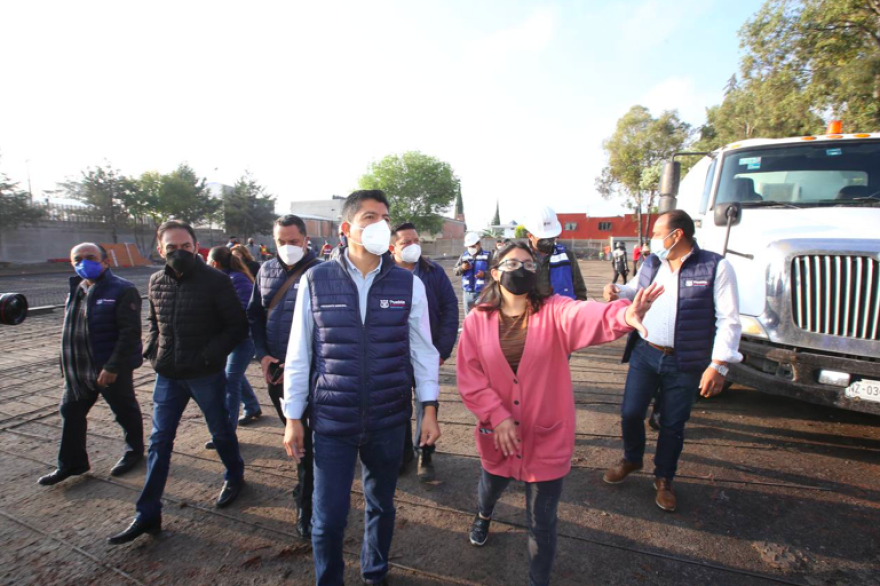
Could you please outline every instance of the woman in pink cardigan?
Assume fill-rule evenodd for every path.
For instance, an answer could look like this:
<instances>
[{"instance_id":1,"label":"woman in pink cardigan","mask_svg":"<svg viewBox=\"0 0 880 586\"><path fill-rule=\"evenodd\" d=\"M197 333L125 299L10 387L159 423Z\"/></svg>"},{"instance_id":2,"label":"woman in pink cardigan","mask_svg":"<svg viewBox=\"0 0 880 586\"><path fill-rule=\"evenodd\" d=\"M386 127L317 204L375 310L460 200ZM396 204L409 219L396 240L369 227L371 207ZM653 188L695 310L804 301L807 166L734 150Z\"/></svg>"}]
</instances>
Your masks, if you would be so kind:
<instances>
[{"instance_id":1,"label":"woman in pink cardigan","mask_svg":"<svg viewBox=\"0 0 880 586\"><path fill-rule=\"evenodd\" d=\"M468 538L476 547L485 544L495 504L512 479L525 481L529 535L530 585L548 585L556 547L557 507L564 477L570 472L575 436L575 408L568 358L575 350L616 340L635 328L645 335L641 320L663 289L652 286L639 292L632 304L624 300L609 304L587 301L576 301L560 296L541 297L535 288L537 264L531 250L520 242L503 247L492 260L491 279L474 310L465 319L457 354L458 390L467 408L476 415L478 422L475 437L483 468L478 488L478 510Z\"/></svg>"}]
</instances>

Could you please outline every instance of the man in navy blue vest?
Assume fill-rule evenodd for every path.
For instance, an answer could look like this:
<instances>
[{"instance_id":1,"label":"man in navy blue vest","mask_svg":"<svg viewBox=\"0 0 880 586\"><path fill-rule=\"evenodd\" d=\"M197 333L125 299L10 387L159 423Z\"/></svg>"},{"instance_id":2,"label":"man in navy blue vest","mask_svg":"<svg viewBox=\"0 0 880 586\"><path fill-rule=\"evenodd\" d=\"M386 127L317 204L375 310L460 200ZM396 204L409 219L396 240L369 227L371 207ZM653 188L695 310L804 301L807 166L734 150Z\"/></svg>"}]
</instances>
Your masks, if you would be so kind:
<instances>
[{"instance_id":1,"label":"man in navy blue vest","mask_svg":"<svg viewBox=\"0 0 880 586\"><path fill-rule=\"evenodd\" d=\"M392 238L394 259L397 265L410 271L422 281L426 290L433 344L439 353L441 367L450 356L457 338L460 313L458 299L448 276L440 265L422 256L419 235L414 224L404 223L393 229ZM401 470L404 473L406 465L414 458L414 450L419 454L418 467L418 476L421 482L434 481L435 471L432 458L435 446L418 447L413 444L412 426L407 425L404 449L404 464ZM424 410L420 402L416 398L416 437L420 436Z\"/></svg>"},{"instance_id":2,"label":"man in navy blue vest","mask_svg":"<svg viewBox=\"0 0 880 586\"><path fill-rule=\"evenodd\" d=\"M314 252L307 249L306 244L307 235L305 222L293 214L278 218L272 228L277 251L276 257L264 263L257 274L253 292L247 311L257 356L261 363L264 378L268 385L268 393L285 427L287 422L282 406L284 365L299 288L299 278L311 267L319 262ZM297 484L293 492L297 507L296 531L304 538L310 537L312 509L313 475L311 436L306 417L302 417L305 430L305 454L298 468ZM246 411L238 423L246 424L259 416L257 409L251 408L250 412Z\"/></svg>"},{"instance_id":3,"label":"man in navy blue vest","mask_svg":"<svg viewBox=\"0 0 880 586\"><path fill-rule=\"evenodd\" d=\"M39 479L40 485L53 485L71 476L83 474L91 468L86 449L87 417L99 394L104 397L124 432L126 446L124 455L111 470L110 475L118 476L127 472L143 459L143 423L140 408L133 389L133 371L142 365L141 320L141 297L134 284L113 274L110 270L106 250L98 244L84 243L74 247L69 255L77 276L70 277L70 293L66 302L62 340L62 372L66 385L60 409L63 423L57 470Z\"/></svg>"},{"instance_id":4,"label":"man in navy blue vest","mask_svg":"<svg viewBox=\"0 0 880 586\"><path fill-rule=\"evenodd\" d=\"M545 295L555 294L583 301L587 300L587 289L576 257L573 253L557 243L556 239L563 229L554 210L547 206L533 210L524 224L529 242L538 259L537 281L536 286L539 292Z\"/></svg>"},{"instance_id":5,"label":"man in navy blue vest","mask_svg":"<svg viewBox=\"0 0 880 586\"><path fill-rule=\"evenodd\" d=\"M464 243L466 250L459 258L454 270L455 275L462 277L462 291L465 315L473 308L486 283L486 279L490 268L492 252L483 250L480 243L480 237L478 233L472 232L465 235Z\"/></svg>"},{"instance_id":6,"label":"man in navy blue vest","mask_svg":"<svg viewBox=\"0 0 880 586\"><path fill-rule=\"evenodd\" d=\"M729 262L718 254L700 249L694 238L695 228L693 220L682 209L660 215L655 225L651 245L652 255L645 261L636 278L624 287L610 284L605 287L604 298L610 301L619 298L632 299L638 290L657 282L665 287L665 293L656 300L644 323L648 333L644 339L636 333L630 334L623 361L630 364L621 408L624 458L605 472L604 481L610 484L620 484L630 473L641 469L646 442L644 421L650 401L659 390L660 427L654 461L655 504L670 513L676 509L676 498L672 485L683 446L685 428L697 391L704 397L710 397L722 391L729 363L743 360L738 348L741 335L735 272Z\"/></svg>"},{"instance_id":7,"label":"man in navy blue vest","mask_svg":"<svg viewBox=\"0 0 880 586\"><path fill-rule=\"evenodd\" d=\"M385 584L395 516L393 497L403 453L404 435L411 418L411 390L414 386L425 411L419 445L433 445L440 435L437 417L439 354L433 345L425 286L411 272L396 266L390 253L389 205L383 191L356 191L347 198L342 211L342 228L349 244L338 259L311 268L300 281L301 296L295 308L284 373L284 410L288 420L283 443L288 454L299 463L304 455L303 413L309 407L314 445L315 488L313 498L312 540L318 586L343 584L343 546L356 460L361 459L365 502L365 531L361 560L361 576L366 584Z\"/></svg>"}]
</instances>

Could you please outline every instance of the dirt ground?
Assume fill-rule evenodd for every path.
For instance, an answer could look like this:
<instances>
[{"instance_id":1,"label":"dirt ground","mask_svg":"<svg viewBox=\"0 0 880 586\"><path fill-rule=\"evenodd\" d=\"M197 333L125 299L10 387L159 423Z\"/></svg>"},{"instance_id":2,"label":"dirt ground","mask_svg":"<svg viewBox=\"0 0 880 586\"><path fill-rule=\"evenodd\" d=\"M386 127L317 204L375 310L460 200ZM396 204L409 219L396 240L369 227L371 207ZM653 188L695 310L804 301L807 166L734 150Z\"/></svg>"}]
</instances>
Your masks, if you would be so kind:
<instances>
[{"instance_id":1,"label":"dirt ground","mask_svg":"<svg viewBox=\"0 0 880 586\"><path fill-rule=\"evenodd\" d=\"M621 456L618 410L627 368L618 362L624 345L620 342L576 353L571 362L578 422L574 468L567 478L559 512L559 546L553 576L554 584L733 584L880 585L880 418L801 403L735 387L717 398L695 404L676 483L680 510L671 515L654 506L650 474L640 473L619 486L604 485L601 472ZM191 402L180 427L164 502L164 532L121 547L108 547L104 538L129 523L144 476L144 466L116 480L108 472L122 452L121 431L102 399L90 413L89 444L92 472L49 488L36 485L37 478L53 469L60 433L59 402L62 382L58 370L61 312L32 317L19 326L0 329L0 585L97 584L275 585L315 583L310 544L296 538L291 493L297 470L281 449L282 432L254 363L248 374L264 406L264 416L256 425L238 428L248 483L246 491L229 509L215 510L212 505L221 487L223 467L216 454L202 448L209 435L198 408ZM441 368L441 439L438 447L436 483L420 484L414 470L399 480L391 578L394 584L527 584L524 488L514 483L498 507L489 542L482 549L470 546L466 534L473 516L479 465L473 441L473 416L463 407L456 390L453 359ZM359 584L358 557L363 529L363 498L355 481L347 542L347 584ZM148 432L151 407L152 370L147 365L134 374ZM591 295L598 295L610 272L607 263L582 262ZM11 284L0 278L0 292ZM649 453L656 434L649 431Z\"/></svg>"}]
</instances>

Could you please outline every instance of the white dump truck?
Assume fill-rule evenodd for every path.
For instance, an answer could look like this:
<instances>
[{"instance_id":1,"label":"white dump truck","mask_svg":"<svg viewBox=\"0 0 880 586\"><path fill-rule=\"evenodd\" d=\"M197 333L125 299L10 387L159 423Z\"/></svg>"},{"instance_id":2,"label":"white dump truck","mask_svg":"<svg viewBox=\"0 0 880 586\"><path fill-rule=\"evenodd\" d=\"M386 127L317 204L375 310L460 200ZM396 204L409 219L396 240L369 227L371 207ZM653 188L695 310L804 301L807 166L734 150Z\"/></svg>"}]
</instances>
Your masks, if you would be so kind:
<instances>
[{"instance_id":1,"label":"white dump truck","mask_svg":"<svg viewBox=\"0 0 880 586\"><path fill-rule=\"evenodd\" d=\"M708 153L679 153L665 165L661 182L660 212L682 208L694 218L699 246L725 255L737 273L743 334L741 348L745 361L731 367L728 381L769 393L852 410L880 414L880 133L842 134L834 122L826 135L775 139L748 139ZM679 184L680 164L674 159L687 155L703 156Z\"/></svg>"}]
</instances>

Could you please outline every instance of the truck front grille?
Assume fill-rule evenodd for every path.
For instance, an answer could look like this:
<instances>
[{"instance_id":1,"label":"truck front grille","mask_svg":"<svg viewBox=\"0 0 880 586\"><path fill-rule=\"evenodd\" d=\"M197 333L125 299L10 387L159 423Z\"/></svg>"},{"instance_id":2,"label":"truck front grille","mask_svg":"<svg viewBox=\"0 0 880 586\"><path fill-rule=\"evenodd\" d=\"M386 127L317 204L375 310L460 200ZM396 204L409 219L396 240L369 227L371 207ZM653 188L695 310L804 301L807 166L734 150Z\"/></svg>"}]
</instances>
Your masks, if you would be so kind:
<instances>
[{"instance_id":1,"label":"truck front grille","mask_svg":"<svg viewBox=\"0 0 880 586\"><path fill-rule=\"evenodd\" d=\"M808 332L866 340L880 340L880 262L866 256L806 255L795 257L792 262L792 298L793 316L796 326Z\"/></svg>"}]
</instances>

